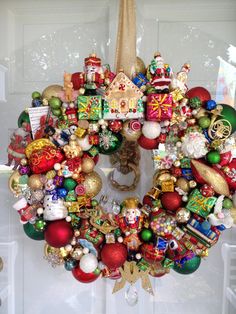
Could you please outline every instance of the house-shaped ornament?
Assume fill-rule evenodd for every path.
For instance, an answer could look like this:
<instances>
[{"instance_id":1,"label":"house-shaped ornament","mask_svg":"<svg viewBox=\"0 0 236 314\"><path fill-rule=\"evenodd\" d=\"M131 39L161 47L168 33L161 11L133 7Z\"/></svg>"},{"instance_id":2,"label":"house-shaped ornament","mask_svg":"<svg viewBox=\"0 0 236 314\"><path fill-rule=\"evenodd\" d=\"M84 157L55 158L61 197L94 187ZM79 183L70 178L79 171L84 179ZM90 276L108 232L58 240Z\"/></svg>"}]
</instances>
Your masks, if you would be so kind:
<instances>
[{"instance_id":1,"label":"house-shaped ornament","mask_svg":"<svg viewBox=\"0 0 236 314\"><path fill-rule=\"evenodd\" d=\"M123 119L121 120L131 119L144 118L144 108L142 99L143 93L123 72L119 72L107 89L105 93L104 98L103 118L107 120L114 119Z\"/></svg>"}]
</instances>

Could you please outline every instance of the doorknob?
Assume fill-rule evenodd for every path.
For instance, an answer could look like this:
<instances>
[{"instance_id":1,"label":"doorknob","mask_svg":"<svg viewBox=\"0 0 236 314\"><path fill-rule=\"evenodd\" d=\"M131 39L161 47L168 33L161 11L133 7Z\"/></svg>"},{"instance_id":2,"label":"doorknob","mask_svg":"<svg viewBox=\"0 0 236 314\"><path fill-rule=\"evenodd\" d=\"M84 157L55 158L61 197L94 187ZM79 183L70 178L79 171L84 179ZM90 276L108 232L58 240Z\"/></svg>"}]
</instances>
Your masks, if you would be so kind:
<instances>
[{"instance_id":1,"label":"doorknob","mask_svg":"<svg viewBox=\"0 0 236 314\"><path fill-rule=\"evenodd\" d=\"M0 256L0 273L3 269L3 260Z\"/></svg>"}]
</instances>

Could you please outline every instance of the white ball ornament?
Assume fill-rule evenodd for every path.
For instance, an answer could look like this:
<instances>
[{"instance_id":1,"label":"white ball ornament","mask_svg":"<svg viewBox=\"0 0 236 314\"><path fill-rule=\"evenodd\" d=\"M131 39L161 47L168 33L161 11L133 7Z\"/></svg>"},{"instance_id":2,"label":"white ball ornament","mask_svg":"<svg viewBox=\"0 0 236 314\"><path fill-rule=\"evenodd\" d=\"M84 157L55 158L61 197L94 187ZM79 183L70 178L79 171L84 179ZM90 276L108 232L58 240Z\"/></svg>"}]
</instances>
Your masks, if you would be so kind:
<instances>
[{"instance_id":1,"label":"white ball ornament","mask_svg":"<svg viewBox=\"0 0 236 314\"><path fill-rule=\"evenodd\" d=\"M159 123L157 122L149 121L145 121L142 128L142 132L145 137L149 139L154 139L158 137L160 135L161 131L161 127Z\"/></svg>"},{"instance_id":2,"label":"white ball ornament","mask_svg":"<svg viewBox=\"0 0 236 314\"><path fill-rule=\"evenodd\" d=\"M97 267L98 265L98 261L96 257L92 254L90 253L85 255L80 259L80 263L79 265L82 271L86 273L90 273L94 271Z\"/></svg>"},{"instance_id":3,"label":"white ball ornament","mask_svg":"<svg viewBox=\"0 0 236 314\"><path fill-rule=\"evenodd\" d=\"M77 142L80 146L83 151L88 151L92 146L89 142L89 136L87 135L83 138L77 138Z\"/></svg>"},{"instance_id":4,"label":"white ball ornament","mask_svg":"<svg viewBox=\"0 0 236 314\"><path fill-rule=\"evenodd\" d=\"M61 167L60 163L55 163L54 166L54 170L58 171L59 169L60 171Z\"/></svg>"}]
</instances>

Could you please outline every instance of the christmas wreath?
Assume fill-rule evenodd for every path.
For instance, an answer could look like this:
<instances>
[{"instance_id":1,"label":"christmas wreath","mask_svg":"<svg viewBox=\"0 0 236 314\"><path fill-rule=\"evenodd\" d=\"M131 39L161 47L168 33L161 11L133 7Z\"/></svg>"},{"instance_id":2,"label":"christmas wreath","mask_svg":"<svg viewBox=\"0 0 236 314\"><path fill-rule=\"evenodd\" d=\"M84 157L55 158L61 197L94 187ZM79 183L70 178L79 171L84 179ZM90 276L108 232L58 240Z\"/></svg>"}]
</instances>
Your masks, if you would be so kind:
<instances>
[{"instance_id":1,"label":"christmas wreath","mask_svg":"<svg viewBox=\"0 0 236 314\"><path fill-rule=\"evenodd\" d=\"M159 277L168 273L171 269L181 274L190 274L197 270L203 258L207 256L209 248L215 244L223 231L233 225L232 213L235 205L236 174L235 141L232 135L236 129L236 110L227 104L217 104L204 87L187 88L187 78L190 66L186 63L176 75L157 52L148 67L141 66L131 81L123 72L113 73L108 65L101 65L101 59L94 54L85 59L84 71L72 74L64 73L64 86L50 85L42 92L32 92L32 106L20 114L17 128L13 134L8 148L9 164L15 167L9 181L9 188L19 200L12 206L18 212L26 235L35 240L46 240L45 257L53 266L62 265L81 283L90 283L101 277L117 279L113 293L124 287L126 282L133 284L141 278L144 290L153 293L149 276ZM112 172L109 179L114 187L125 191L135 189L140 176L138 145L144 149L151 150L155 172L152 187L141 200L133 196L119 202L105 195L95 200L102 188L102 179L95 169L100 154L109 154L114 162L120 160L120 171L125 174L133 170L135 179L131 186L117 184Z\"/></svg>"}]
</instances>

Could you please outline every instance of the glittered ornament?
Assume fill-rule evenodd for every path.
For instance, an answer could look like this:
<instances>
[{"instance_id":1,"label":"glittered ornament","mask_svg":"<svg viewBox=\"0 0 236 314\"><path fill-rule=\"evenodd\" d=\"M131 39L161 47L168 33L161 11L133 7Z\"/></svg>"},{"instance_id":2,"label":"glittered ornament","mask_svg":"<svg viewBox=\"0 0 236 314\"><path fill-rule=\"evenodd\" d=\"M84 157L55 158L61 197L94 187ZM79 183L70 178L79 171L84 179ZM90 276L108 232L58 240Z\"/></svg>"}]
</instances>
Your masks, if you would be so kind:
<instances>
[{"instance_id":1,"label":"glittered ornament","mask_svg":"<svg viewBox=\"0 0 236 314\"><path fill-rule=\"evenodd\" d=\"M62 103L60 99L61 98L55 97L51 97L53 98L50 98L49 102L48 102L51 109L53 109L53 110L61 108Z\"/></svg>"},{"instance_id":2,"label":"glittered ornament","mask_svg":"<svg viewBox=\"0 0 236 314\"><path fill-rule=\"evenodd\" d=\"M108 130L101 130L103 131L99 133L99 151L100 153L108 155L113 153L117 151L120 147L122 143L122 138L121 134L117 133L114 133Z\"/></svg>"},{"instance_id":3,"label":"glittered ornament","mask_svg":"<svg viewBox=\"0 0 236 314\"><path fill-rule=\"evenodd\" d=\"M222 174L219 171L212 168L197 160L191 160L191 167L196 181L200 183L206 183L209 185L211 185L216 193L221 194L228 196L230 195L229 188L229 187L226 180Z\"/></svg>"},{"instance_id":4,"label":"glittered ornament","mask_svg":"<svg viewBox=\"0 0 236 314\"><path fill-rule=\"evenodd\" d=\"M205 185L201 186L200 190L201 194L205 197L210 197L214 196L215 193L213 187L207 184L203 184Z\"/></svg>"},{"instance_id":5,"label":"glittered ornament","mask_svg":"<svg viewBox=\"0 0 236 314\"><path fill-rule=\"evenodd\" d=\"M108 126L111 131L115 133L117 133L121 131L122 129L123 124L121 120L111 120L108 122Z\"/></svg>"},{"instance_id":6,"label":"glittered ornament","mask_svg":"<svg viewBox=\"0 0 236 314\"><path fill-rule=\"evenodd\" d=\"M35 190L36 189L42 189L43 187L43 176L39 174L32 174L28 179L28 185L31 189Z\"/></svg>"},{"instance_id":7,"label":"glittered ornament","mask_svg":"<svg viewBox=\"0 0 236 314\"><path fill-rule=\"evenodd\" d=\"M53 97L58 97L59 94L63 91L63 87L59 85L51 85L44 89L44 91L42 93L42 98L44 98L48 100L49 100Z\"/></svg>"},{"instance_id":8,"label":"glittered ornament","mask_svg":"<svg viewBox=\"0 0 236 314\"><path fill-rule=\"evenodd\" d=\"M199 126L204 129L209 127L211 123L211 121L209 117L205 116L201 117L198 121Z\"/></svg>"},{"instance_id":9,"label":"glittered ornament","mask_svg":"<svg viewBox=\"0 0 236 314\"><path fill-rule=\"evenodd\" d=\"M82 271L79 265L72 270L72 273L75 279L76 279L80 282L85 283L90 283L94 281L99 278L99 274L95 273L97 272L86 273Z\"/></svg>"},{"instance_id":10,"label":"glittered ornament","mask_svg":"<svg viewBox=\"0 0 236 314\"><path fill-rule=\"evenodd\" d=\"M181 207L182 203L182 199L181 195L180 195L176 192L166 192L162 194L161 199L162 206L167 210L170 211L175 211L179 208Z\"/></svg>"},{"instance_id":11,"label":"glittered ornament","mask_svg":"<svg viewBox=\"0 0 236 314\"><path fill-rule=\"evenodd\" d=\"M149 121L145 121L142 128L142 132L145 137L149 139L154 139L158 137L160 135L161 131L161 127L159 123L157 122Z\"/></svg>"},{"instance_id":12,"label":"glittered ornament","mask_svg":"<svg viewBox=\"0 0 236 314\"><path fill-rule=\"evenodd\" d=\"M92 158L83 158L82 160L81 169L84 173L88 173L92 172L95 166L95 164Z\"/></svg>"},{"instance_id":13,"label":"glittered ornament","mask_svg":"<svg viewBox=\"0 0 236 314\"><path fill-rule=\"evenodd\" d=\"M91 253L90 253L82 256L80 260L80 268L83 272L88 273L94 272L97 267L98 263L98 261L95 255Z\"/></svg>"},{"instance_id":14,"label":"glittered ornament","mask_svg":"<svg viewBox=\"0 0 236 314\"><path fill-rule=\"evenodd\" d=\"M188 222L188 221L190 218L191 214L189 210L183 207L181 208L179 208L176 212L175 217L177 222L180 223L184 223Z\"/></svg>"},{"instance_id":15,"label":"glittered ornament","mask_svg":"<svg viewBox=\"0 0 236 314\"><path fill-rule=\"evenodd\" d=\"M63 186L67 191L71 191L72 190L76 187L77 183L74 179L70 178L65 178L64 183L63 181Z\"/></svg>"},{"instance_id":16,"label":"glittered ornament","mask_svg":"<svg viewBox=\"0 0 236 314\"><path fill-rule=\"evenodd\" d=\"M30 223L27 223L23 225L24 231L26 235L30 238L34 240L44 240L44 233L45 232L36 230L35 226L34 225Z\"/></svg>"},{"instance_id":17,"label":"glittered ornament","mask_svg":"<svg viewBox=\"0 0 236 314\"><path fill-rule=\"evenodd\" d=\"M72 240L73 236L73 230L70 223L69 223L64 220L55 220L57 221L50 222L47 226L44 233L46 242L51 246L57 248L59 248L67 245Z\"/></svg>"},{"instance_id":18,"label":"glittered ornament","mask_svg":"<svg viewBox=\"0 0 236 314\"><path fill-rule=\"evenodd\" d=\"M186 179L182 177L181 177L179 178L178 178L176 182L176 186L178 187L185 192L188 192L190 190L189 181Z\"/></svg>"},{"instance_id":19,"label":"glittered ornament","mask_svg":"<svg viewBox=\"0 0 236 314\"><path fill-rule=\"evenodd\" d=\"M210 151L208 154L207 152L206 159L208 162L208 163L213 164L218 164L220 161L220 153L217 151Z\"/></svg>"},{"instance_id":20,"label":"glittered ornament","mask_svg":"<svg viewBox=\"0 0 236 314\"><path fill-rule=\"evenodd\" d=\"M109 244L105 244L102 249L101 252L101 259L104 264L109 268L111 269L115 269L122 266L126 260L127 258L127 249L125 245L120 243L111 243Z\"/></svg>"},{"instance_id":21,"label":"glittered ornament","mask_svg":"<svg viewBox=\"0 0 236 314\"><path fill-rule=\"evenodd\" d=\"M138 144L143 148L149 150L157 148L158 144L158 140L156 139L150 139L146 137L143 135L141 135L138 140Z\"/></svg>"},{"instance_id":22,"label":"glittered ornament","mask_svg":"<svg viewBox=\"0 0 236 314\"><path fill-rule=\"evenodd\" d=\"M151 264L155 264L163 260L165 256L164 250L160 249L153 244L151 243L144 243L143 245L142 243L141 249L142 255L145 260Z\"/></svg>"},{"instance_id":23,"label":"glittered ornament","mask_svg":"<svg viewBox=\"0 0 236 314\"><path fill-rule=\"evenodd\" d=\"M34 226L37 231L42 232L44 231L46 226L46 222L42 219L37 219L34 225Z\"/></svg>"},{"instance_id":24,"label":"glittered ornament","mask_svg":"<svg viewBox=\"0 0 236 314\"><path fill-rule=\"evenodd\" d=\"M198 256L194 256L194 257L190 259L185 262L181 263L175 263L173 270L181 274L190 274L196 271L199 267L201 262L201 258Z\"/></svg>"},{"instance_id":25,"label":"glittered ornament","mask_svg":"<svg viewBox=\"0 0 236 314\"><path fill-rule=\"evenodd\" d=\"M86 194L87 195L91 197L93 197L97 195L101 190L102 186L102 180L98 173L94 171L85 176L85 180L84 180L83 184L85 188Z\"/></svg>"}]
</instances>

